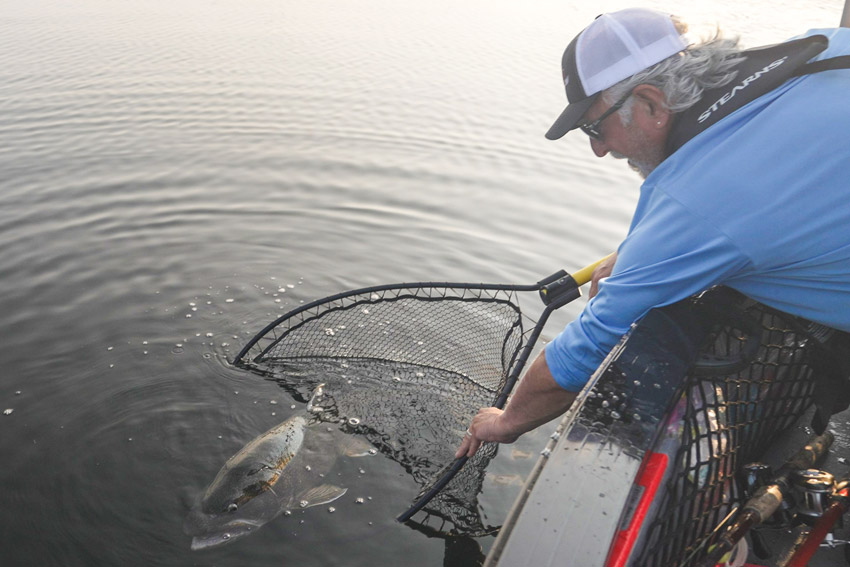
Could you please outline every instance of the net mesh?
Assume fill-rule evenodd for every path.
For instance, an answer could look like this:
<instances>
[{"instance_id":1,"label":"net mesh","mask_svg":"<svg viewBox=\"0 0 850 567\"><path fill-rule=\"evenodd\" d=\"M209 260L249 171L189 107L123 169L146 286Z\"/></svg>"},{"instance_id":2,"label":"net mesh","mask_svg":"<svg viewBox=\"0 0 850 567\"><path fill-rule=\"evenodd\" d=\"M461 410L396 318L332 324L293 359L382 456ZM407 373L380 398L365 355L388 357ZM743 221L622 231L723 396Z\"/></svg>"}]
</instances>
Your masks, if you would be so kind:
<instances>
[{"instance_id":1,"label":"net mesh","mask_svg":"<svg viewBox=\"0 0 850 567\"><path fill-rule=\"evenodd\" d=\"M636 565L691 567L703 558L714 530L734 508L745 500L742 488L736 480L736 472L745 464L758 460L782 431L792 425L811 405L815 388L818 347L815 341L788 318L760 304L748 300L742 308L749 315L762 323L762 340L755 360L742 371L732 375L713 377L688 376L682 396L669 415L664 426L677 431L681 443L677 452L673 472L666 484L659 510L650 526L647 539ZM718 356L735 355L741 351L743 340L741 330L728 326L713 334L703 352Z\"/></svg>"},{"instance_id":2,"label":"net mesh","mask_svg":"<svg viewBox=\"0 0 850 567\"><path fill-rule=\"evenodd\" d=\"M516 290L431 285L365 290L311 305L290 314L269 328L241 359L240 364L274 379L305 402L315 385L325 383L321 418L364 436L384 454L404 466L425 493L454 459L454 453L478 408L492 405L497 394L502 390L533 325L521 312ZM496 453L496 445L485 445L425 508L426 522L440 520L440 529L452 534L479 535L493 531L481 521L477 503L487 465Z\"/></svg>"}]
</instances>

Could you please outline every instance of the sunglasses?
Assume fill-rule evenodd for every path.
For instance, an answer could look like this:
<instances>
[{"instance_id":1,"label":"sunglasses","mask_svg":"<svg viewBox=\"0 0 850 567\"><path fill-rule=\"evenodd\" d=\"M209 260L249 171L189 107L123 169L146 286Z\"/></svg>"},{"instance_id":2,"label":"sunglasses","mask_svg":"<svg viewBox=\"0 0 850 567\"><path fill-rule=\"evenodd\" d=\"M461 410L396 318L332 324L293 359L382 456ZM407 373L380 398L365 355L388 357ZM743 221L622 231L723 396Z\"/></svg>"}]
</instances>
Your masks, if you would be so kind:
<instances>
[{"instance_id":1,"label":"sunglasses","mask_svg":"<svg viewBox=\"0 0 850 567\"><path fill-rule=\"evenodd\" d=\"M593 139L600 141L602 141L601 124L604 120L620 109L631 95L633 91L630 91L619 100L594 121L586 124L579 125L579 128L586 134Z\"/></svg>"}]
</instances>

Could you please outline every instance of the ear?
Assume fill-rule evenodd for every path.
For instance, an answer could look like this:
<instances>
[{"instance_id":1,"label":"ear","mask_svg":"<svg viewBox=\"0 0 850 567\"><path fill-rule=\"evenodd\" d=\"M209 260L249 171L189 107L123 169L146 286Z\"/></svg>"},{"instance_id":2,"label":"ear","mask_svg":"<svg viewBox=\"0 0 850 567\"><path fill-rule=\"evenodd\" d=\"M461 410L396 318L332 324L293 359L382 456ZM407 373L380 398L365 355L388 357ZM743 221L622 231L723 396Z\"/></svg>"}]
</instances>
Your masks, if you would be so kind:
<instances>
[{"instance_id":1,"label":"ear","mask_svg":"<svg viewBox=\"0 0 850 567\"><path fill-rule=\"evenodd\" d=\"M669 125L672 114L667 107L666 97L660 89L654 86L646 84L636 86L632 93L635 98L635 103L633 113L635 119L643 121L641 125L651 130L657 130L666 131Z\"/></svg>"}]
</instances>

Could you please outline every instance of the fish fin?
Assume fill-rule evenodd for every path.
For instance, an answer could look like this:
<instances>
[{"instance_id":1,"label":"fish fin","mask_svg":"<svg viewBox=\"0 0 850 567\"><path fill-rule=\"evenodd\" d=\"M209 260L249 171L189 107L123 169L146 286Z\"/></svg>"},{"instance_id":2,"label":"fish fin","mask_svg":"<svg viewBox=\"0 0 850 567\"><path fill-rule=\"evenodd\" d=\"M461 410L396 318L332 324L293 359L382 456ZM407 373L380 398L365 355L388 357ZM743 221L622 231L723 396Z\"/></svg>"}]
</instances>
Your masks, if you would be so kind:
<instances>
[{"instance_id":1,"label":"fish fin","mask_svg":"<svg viewBox=\"0 0 850 567\"><path fill-rule=\"evenodd\" d=\"M347 488L341 488L333 485L325 484L310 489L299 495L298 500L307 502L307 507L325 504L332 502L342 496L347 492Z\"/></svg>"},{"instance_id":2,"label":"fish fin","mask_svg":"<svg viewBox=\"0 0 850 567\"><path fill-rule=\"evenodd\" d=\"M316 387L313 392L310 399L307 404L306 409L308 413L314 413L314 403L318 401L318 399L322 397L323 393L324 383L319 383Z\"/></svg>"},{"instance_id":3,"label":"fish fin","mask_svg":"<svg viewBox=\"0 0 850 567\"><path fill-rule=\"evenodd\" d=\"M374 447L364 439L354 436L347 435L341 446L342 452L346 457L363 457L374 453Z\"/></svg>"}]
</instances>

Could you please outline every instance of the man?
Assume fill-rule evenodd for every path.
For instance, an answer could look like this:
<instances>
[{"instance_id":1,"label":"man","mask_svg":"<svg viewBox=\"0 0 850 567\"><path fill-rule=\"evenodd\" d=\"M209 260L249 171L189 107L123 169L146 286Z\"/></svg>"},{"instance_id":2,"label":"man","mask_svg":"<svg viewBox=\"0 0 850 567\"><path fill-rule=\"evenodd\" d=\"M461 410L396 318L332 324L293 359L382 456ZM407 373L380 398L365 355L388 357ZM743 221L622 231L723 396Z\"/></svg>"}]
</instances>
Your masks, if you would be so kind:
<instances>
[{"instance_id":1,"label":"man","mask_svg":"<svg viewBox=\"0 0 850 567\"><path fill-rule=\"evenodd\" d=\"M698 45L688 45L679 21L658 11L631 9L600 16L571 42L563 55L562 68L569 104L546 135L553 140L578 127L588 135L595 155L623 158L645 178L630 230L613 261L597 270L587 307L530 366L504 411L486 407L476 415L456 455L473 455L484 441L508 442L564 413L607 353L634 322L655 307L673 303L716 285L723 284L776 309L834 328L850 332L850 94L850 61L834 57L850 54L850 30L818 30L797 41L759 50L741 51L736 41L717 37ZM826 62L805 66L812 59Z\"/></svg>"}]
</instances>

